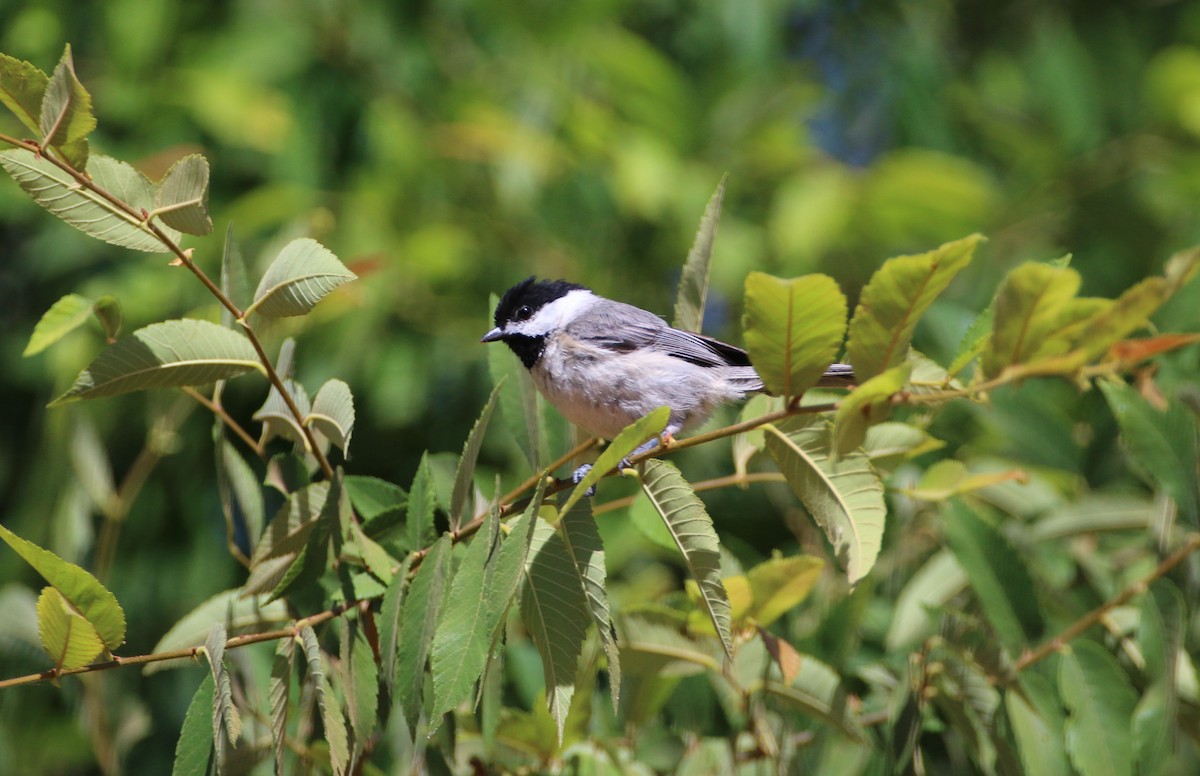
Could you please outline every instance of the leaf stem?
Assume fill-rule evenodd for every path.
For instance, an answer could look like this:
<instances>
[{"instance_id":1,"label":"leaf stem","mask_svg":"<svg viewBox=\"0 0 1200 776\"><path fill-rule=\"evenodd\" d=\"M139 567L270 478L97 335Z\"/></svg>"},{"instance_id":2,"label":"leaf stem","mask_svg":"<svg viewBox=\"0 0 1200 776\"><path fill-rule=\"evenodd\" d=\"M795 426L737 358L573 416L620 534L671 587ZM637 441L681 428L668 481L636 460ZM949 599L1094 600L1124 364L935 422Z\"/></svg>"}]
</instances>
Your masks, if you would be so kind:
<instances>
[{"instance_id":1,"label":"leaf stem","mask_svg":"<svg viewBox=\"0 0 1200 776\"><path fill-rule=\"evenodd\" d=\"M228 427L261 459L265 461L268 457L265 450L224 408L219 402L210 399L190 386L183 386L181 391L212 412Z\"/></svg>"}]
</instances>

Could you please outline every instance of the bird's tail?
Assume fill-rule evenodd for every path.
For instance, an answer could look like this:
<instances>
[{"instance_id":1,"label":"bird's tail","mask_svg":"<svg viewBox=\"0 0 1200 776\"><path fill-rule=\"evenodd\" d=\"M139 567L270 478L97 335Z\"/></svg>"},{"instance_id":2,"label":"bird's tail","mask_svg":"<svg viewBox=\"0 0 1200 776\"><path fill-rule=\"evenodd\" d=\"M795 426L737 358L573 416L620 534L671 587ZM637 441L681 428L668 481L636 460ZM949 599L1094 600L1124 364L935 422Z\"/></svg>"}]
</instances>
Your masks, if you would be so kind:
<instances>
[{"instance_id":1,"label":"bird's tail","mask_svg":"<svg viewBox=\"0 0 1200 776\"><path fill-rule=\"evenodd\" d=\"M836 363L828 367L818 382L816 387L837 388L849 388L854 386L857 381L852 366L848 364ZM733 367L727 379L739 390L746 394L757 393L768 393L761 379L752 367Z\"/></svg>"},{"instance_id":2,"label":"bird's tail","mask_svg":"<svg viewBox=\"0 0 1200 776\"><path fill-rule=\"evenodd\" d=\"M851 387L857 383L853 368L850 364L836 363L830 365L826 370L817 384L818 387Z\"/></svg>"}]
</instances>

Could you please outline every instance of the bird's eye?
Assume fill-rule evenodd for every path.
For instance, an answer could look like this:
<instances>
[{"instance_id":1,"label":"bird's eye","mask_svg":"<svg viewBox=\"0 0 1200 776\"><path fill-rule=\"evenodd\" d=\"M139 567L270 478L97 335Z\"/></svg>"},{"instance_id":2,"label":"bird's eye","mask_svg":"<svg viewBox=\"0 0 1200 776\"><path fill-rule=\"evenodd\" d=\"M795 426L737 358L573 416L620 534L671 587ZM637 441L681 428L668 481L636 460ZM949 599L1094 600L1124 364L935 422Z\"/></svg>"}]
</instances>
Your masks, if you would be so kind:
<instances>
[{"instance_id":1,"label":"bird's eye","mask_svg":"<svg viewBox=\"0 0 1200 776\"><path fill-rule=\"evenodd\" d=\"M519 308L516 312L514 316L517 321L528 321L532 316L533 312L532 308L526 305Z\"/></svg>"}]
</instances>

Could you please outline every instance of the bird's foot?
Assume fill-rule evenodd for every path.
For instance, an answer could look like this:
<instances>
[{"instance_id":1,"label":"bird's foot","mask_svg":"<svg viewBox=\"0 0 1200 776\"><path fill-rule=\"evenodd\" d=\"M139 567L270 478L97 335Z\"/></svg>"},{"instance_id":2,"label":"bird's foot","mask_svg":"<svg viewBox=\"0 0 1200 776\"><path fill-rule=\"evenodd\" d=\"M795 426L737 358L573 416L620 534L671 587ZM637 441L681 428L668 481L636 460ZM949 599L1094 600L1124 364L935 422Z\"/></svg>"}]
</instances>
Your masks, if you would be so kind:
<instances>
[{"instance_id":1,"label":"bird's foot","mask_svg":"<svg viewBox=\"0 0 1200 776\"><path fill-rule=\"evenodd\" d=\"M576 469L572 475L572 480L577 486L593 467L591 464L583 464ZM591 485L583 494L587 497L591 497L595 495L596 489L595 485Z\"/></svg>"}]
</instances>

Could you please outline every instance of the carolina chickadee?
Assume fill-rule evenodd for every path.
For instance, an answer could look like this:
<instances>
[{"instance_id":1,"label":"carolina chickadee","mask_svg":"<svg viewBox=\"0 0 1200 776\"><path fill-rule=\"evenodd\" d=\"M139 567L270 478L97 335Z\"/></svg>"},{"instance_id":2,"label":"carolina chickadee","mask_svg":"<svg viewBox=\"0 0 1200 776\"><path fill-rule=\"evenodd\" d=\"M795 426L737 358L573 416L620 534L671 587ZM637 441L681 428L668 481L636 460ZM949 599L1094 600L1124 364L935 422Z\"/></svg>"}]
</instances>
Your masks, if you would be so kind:
<instances>
[{"instance_id":1,"label":"carolina chickadee","mask_svg":"<svg viewBox=\"0 0 1200 776\"><path fill-rule=\"evenodd\" d=\"M631 423L658 407L668 406L672 411L663 435L668 437L704 422L718 404L743 398L748 394L766 390L744 350L705 336L670 327L663 319L637 307L600 297L585 287L565 281L538 281L532 276L509 289L500 300L493 315L496 327L483 336L481 342L505 341L530 372L537 388L567 419L595 436L610 440ZM851 366L833 363L825 373L819 385L847 387L855 381Z\"/></svg>"}]
</instances>

